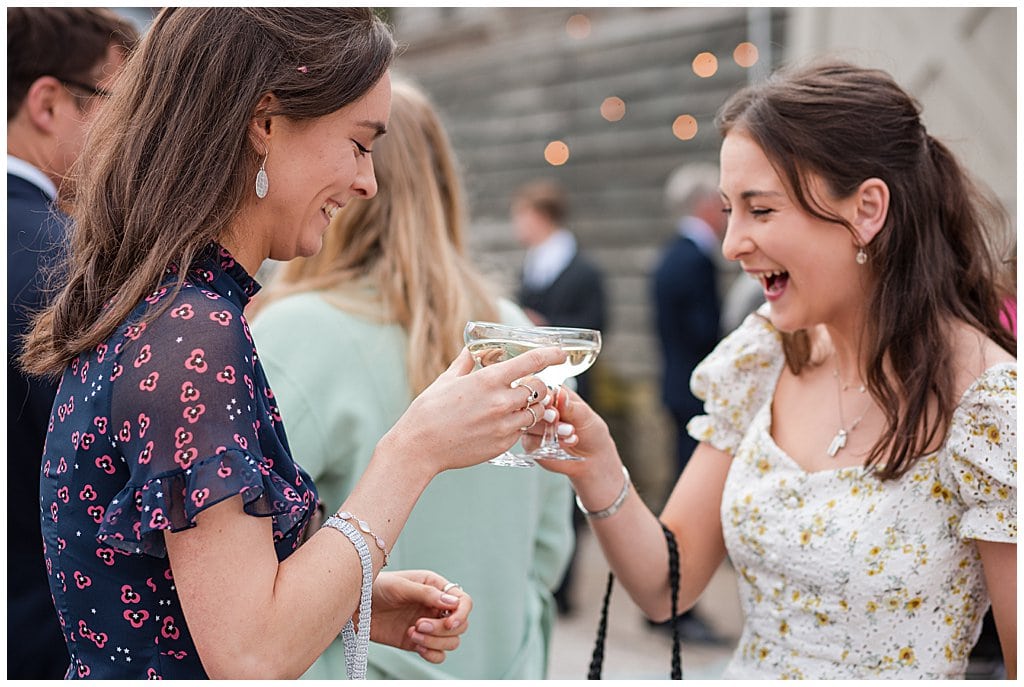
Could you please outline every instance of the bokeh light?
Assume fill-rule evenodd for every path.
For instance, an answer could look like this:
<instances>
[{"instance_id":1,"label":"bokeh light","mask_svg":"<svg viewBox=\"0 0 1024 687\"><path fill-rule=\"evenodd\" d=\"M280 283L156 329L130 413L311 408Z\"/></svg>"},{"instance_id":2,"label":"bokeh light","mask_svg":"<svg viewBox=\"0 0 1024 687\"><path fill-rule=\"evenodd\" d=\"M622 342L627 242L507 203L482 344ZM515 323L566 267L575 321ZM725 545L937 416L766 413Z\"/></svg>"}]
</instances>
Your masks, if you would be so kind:
<instances>
[{"instance_id":1,"label":"bokeh light","mask_svg":"<svg viewBox=\"0 0 1024 687\"><path fill-rule=\"evenodd\" d=\"M714 54L709 52L702 52L695 57L692 63L692 68L695 74L702 78L707 78L712 76L717 72L718 66L718 61Z\"/></svg>"},{"instance_id":2,"label":"bokeh light","mask_svg":"<svg viewBox=\"0 0 1024 687\"><path fill-rule=\"evenodd\" d=\"M692 116L688 114L678 116L672 126L673 134L679 139L684 141L693 139L696 135L698 130L698 124L696 119Z\"/></svg>"},{"instance_id":3,"label":"bokeh light","mask_svg":"<svg viewBox=\"0 0 1024 687\"><path fill-rule=\"evenodd\" d=\"M620 98L612 96L605 99L601 105L600 112L603 118L610 122L616 122L621 120L625 116L626 108L625 102Z\"/></svg>"},{"instance_id":4,"label":"bokeh light","mask_svg":"<svg viewBox=\"0 0 1024 687\"><path fill-rule=\"evenodd\" d=\"M744 68L750 68L758 62L759 56L758 48L753 43L747 42L742 42L736 46L733 52L733 58L737 65Z\"/></svg>"},{"instance_id":5,"label":"bokeh light","mask_svg":"<svg viewBox=\"0 0 1024 687\"><path fill-rule=\"evenodd\" d=\"M569 147L562 141L556 140L549 143L546 147L544 153L545 160L550 164L554 166L559 166L565 164L569 158Z\"/></svg>"},{"instance_id":6,"label":"bokeh light","mask_svg":"<svg viewBox=\"0 0 1024 687\"><path fill-rule=\"evenodd\" d=\"M572 38L579 40L589 37L591 30L591 23L588 17L582 14L575 14L568 19L566 23L566 32Z\"/></svg>"}]
</instances>

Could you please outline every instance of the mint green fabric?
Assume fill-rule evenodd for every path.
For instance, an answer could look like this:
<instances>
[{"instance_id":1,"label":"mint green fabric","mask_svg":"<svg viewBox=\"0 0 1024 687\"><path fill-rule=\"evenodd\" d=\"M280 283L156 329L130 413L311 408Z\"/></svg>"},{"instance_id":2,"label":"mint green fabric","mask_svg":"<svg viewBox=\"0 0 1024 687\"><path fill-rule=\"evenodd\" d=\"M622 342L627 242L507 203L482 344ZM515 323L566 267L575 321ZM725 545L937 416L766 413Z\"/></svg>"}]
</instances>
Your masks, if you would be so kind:
<instances>
[{"instance_id":1,"label":"mint green fabric","mask_svg":"<svg viewBox=\"0 0 1024 687\"><path fill-rule=\"evenodd\" d=\"M461 636L461 646L436 667L414 653L370 643L368 679L542 679L546 676L551 632L555 615L552 595L567 565L574 545L571 518L571 494L567 479L539 468L521 469L485 465L439 474L426 489L392 550L389 569L430 569L461 585L474 599L468 631ZM313 292L272 302L252 323L252 333L281 413L294 460L311 474L328 513L338 509L368 463L378 439L391 427L412 400L405 368L405 333L396 325L382 325L344 312ZM303 677L334 680L345 677L343 646L338 638ZM503 300L500 317L509 324L530 324L520 310Z\"/></svg>"}]
</instances>

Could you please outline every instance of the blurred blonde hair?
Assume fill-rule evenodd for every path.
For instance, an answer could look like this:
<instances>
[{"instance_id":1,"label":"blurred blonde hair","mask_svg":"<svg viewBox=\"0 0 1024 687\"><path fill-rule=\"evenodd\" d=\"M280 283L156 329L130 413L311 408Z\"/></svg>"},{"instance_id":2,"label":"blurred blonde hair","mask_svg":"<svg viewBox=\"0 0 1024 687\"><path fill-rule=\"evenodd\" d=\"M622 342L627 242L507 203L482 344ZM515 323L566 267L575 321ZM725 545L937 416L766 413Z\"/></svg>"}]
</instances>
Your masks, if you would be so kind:
<instances>
[{"instance_id":1,"label":"blurred blonde hair","mask_svg":"<svg viewBox=\"0 0 1024 687\"><path fill-rule=\"evenodd\" d=\"M317 291L335 306L366 318L399 324L408 335L407 366L410 384L415 395L425 388L444 370L463 347L462 332L467 319L496 320L497 308L492 290L467 257L464 236L466 213L460 173L450 141L437 113L427 96L410 82L395 77L392 86L392 109L387 134L374 144L372 153L379 194L373 199L353 199L334 219L324 238L322 250L314 257L294 259L280 267L267 293L266 303L297 292Z\"/></svg>"}]
</instances>

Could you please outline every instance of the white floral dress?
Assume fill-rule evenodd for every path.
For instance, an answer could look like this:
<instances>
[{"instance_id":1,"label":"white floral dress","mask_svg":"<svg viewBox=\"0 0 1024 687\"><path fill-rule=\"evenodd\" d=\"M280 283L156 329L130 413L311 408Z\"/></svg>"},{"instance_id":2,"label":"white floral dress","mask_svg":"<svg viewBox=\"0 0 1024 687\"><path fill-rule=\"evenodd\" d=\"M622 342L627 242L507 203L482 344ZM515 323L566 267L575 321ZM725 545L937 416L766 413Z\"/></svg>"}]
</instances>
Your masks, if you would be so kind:
<instances>
[{"instance_id":1,"label":"white floral dress","mask_svg":"<svg viewBox=\"0 0 1024 687\"><path fill-rule=\"evenodd\" d=\"M987 369L964 393L954 413L946 441L938 451L923 458L900 479L882 482L859 466L808 473L776 446L770 433L772 396L784 362L780 336L768 321L754 313L699 366L691 379L695 393L705 400L705 415L690 420L689 433L733 456L722 499L721 514L725 544L738 576L745 626L736 651L723 677L844 679L865 678L962 678L990 601L974 539L1016 543L1016 363L1002 363Z\"/></svg>"}]
</instances>

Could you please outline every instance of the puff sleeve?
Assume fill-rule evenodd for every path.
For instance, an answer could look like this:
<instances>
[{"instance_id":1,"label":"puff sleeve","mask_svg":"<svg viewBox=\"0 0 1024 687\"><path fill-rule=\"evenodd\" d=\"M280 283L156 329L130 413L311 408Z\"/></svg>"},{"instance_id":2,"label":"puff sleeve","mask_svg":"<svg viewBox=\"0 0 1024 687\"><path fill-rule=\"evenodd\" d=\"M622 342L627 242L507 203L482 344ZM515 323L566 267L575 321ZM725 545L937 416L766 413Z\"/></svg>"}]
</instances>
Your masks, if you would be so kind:
<instances>
[{"instance_id":1,"label":"puff sleeve","mask_svg":"<svg viewBox=\"0 0 1024 687\"><path fill-rule=\"evenodd\" d=\"M958 533L961 538L1013 543L1017 540L1016 484L1017 450L1016 424L1017 406L1016 398L1017 378L1016 364L1004 364L990 368L968 389L954 414L948 437L943 468L965 508L958 526Z\"/></svg>"},{"instance_id":2,"label":"puff sleeve","mask_svg":"<svg viewBox=\"0 0 1024 687\"><path fill-rule=\"evenodd\" d=\"M122 460L130 475L127 484L108 506L96 538L126 552L165 556L162 530L178 531L195 525L196 514L223 500L241 494L247 514L274 518L275 537L279 539L304 523L310 509L315 506L315 492L309 492L290 459L272 392L265 382L242 311L210 290L186 287L170 309L151 322L129 326L116 351L118 360L108 382L113 388L110 410L110 429L118 455L106 456L113 471Z\"/></svg>"},{"instance_id":3,"label":"puff sleeve","mask_svg":"<svg viewBox=\"0 0 1024 687\"><path fill-rule=\"evenodd\" d=\"M686 428L691 436L729 454L734 453L755 415L770 398L784 361L781 338L766 316L766 309L762 309L748 316L738 328L722 340L711 353L696 368L691 378L691 389L696 397L704 401L704 414L690 420Z\"/></svg>"}]
</instances>

